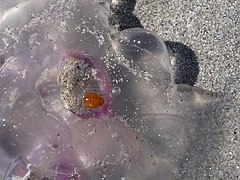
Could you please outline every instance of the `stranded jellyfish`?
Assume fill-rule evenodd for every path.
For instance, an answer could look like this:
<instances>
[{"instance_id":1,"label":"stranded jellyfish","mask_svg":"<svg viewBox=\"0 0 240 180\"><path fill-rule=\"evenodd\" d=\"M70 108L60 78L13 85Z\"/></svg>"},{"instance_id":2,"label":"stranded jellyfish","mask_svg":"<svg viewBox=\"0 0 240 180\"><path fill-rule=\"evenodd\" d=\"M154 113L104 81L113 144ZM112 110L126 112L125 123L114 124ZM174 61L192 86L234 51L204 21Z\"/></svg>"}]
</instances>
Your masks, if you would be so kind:
<instances>
[{"instance_id":1,"label":"stranded jellyfish","mask_svg":"<svg viewBox=\"0 0 240 180\"><path fill-rule=\"evenodd\" d=\"M211 118L204 108L217 99L213 96L199 89L183 85L175 85L172 80L172 72L168 52L163 40L151 31L140 28L133 28L118 32L112 32L108 22L110 0L102 1L75 0L67 1L52 1L46 0L39 2L32 0L20 2L16 7L4 10L4 16L0 16L0 36L5 40L0 42L0 57L7 61L0 70L0 116L2 120L0 124L0 179L50 179L63 180L72 179L76 180L121 179L138 180L147 179L172 179L177 177L183 159L191 145L197 135L196 131L199 121L205 118ZM20 21L8 21L15 17L22 17Z\"/></svg>"}]
</instances>

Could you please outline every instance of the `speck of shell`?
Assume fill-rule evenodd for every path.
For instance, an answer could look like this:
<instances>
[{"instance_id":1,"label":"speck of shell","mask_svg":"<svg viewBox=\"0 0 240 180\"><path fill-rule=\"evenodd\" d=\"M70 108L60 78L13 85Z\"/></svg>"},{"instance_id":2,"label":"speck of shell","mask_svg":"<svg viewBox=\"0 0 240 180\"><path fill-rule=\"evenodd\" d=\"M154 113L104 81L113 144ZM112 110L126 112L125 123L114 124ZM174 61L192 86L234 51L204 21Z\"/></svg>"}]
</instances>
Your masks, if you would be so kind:
<instances>
[{"instance_id":1,"label":"speck of shell","mask_svg":"<svg viewBox=\"0 0 240 180\"><path fill-rule=\"evenodd\" d=\"M82 102L83 97L86 92L99 92L99 88L98 83L94 76L95 70L83 59L78 59L74 57L68 57L63 60L61 67L60 65L60 68L58 78L58 85L60 94L60 98L65 108L70 111L79 114L87 114L92 112L92 110L85 107Z\"/></svg>"}]
</instances>

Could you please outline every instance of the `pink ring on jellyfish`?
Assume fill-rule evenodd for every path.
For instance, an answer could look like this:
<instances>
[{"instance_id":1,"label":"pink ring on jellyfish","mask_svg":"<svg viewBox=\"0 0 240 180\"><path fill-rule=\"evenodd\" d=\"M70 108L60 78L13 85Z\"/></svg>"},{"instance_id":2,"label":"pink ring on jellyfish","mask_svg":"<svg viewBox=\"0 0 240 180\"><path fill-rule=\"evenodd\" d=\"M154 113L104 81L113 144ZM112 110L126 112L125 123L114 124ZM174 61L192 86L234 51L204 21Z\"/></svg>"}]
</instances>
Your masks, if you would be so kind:
<instances>
[{"instance_id":1,"label":"pink ring on jellyfish","mask_svg":"<svg viewBox=\"0 0 240 180\"><path fill-rule=\"evenodd\" d=\"M109 86L110 84L110 79L108 75L107 70L104 65L100 63L100 61L89 56L78 53L71 52L64 56L60 64L58 71L58 84L60 99L64 107L68 110L72 112L80 117L85 119L93 117L98 117L106 115L109 113L109 106L111 102L111 95Z\"/></svg>"}]
</instances>

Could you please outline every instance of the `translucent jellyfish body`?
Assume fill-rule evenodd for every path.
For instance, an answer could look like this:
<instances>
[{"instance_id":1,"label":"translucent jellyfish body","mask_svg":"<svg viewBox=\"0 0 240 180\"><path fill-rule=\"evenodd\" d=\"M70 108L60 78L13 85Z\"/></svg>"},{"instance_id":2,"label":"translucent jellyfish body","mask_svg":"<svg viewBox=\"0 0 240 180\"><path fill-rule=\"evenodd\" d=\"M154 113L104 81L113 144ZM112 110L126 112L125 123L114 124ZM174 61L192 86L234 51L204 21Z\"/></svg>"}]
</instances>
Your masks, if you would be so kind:
<instances>
[{"instance_id":1,"label":"translucent jellyfish body","mask_svg":"<svg viewBox=\"0 0 240 180\"><path fill-rule=\"evenodd\" d=\"M4 4L4 16L0 15L0 36L5 38L0 44L0 57L6 61L0 72L0 84L4 87L0 88L0 116L2 120L0 124L0 179L55 179L59 180L74 179L87 180L110 179L163 179L163 180L176 178L182 160L185 156L196 134L196 129L200 120L210 116L202 116L205 107L216 100L214 96L196 88L183 85L174 85L172 81L172 73L168 53L163 41L154 33L148 30L138 28L128 29L121 32L113 39L110 38L108 21L109 7L108 0L102 1L73 0L69 1L46 1L37 2L33 1L18 2L15 11ZM114 49L119 58L114 59L104 59L109 49ZM22 17L21 21L7 21L15 16Z\"/></svg>"}]
</instances>

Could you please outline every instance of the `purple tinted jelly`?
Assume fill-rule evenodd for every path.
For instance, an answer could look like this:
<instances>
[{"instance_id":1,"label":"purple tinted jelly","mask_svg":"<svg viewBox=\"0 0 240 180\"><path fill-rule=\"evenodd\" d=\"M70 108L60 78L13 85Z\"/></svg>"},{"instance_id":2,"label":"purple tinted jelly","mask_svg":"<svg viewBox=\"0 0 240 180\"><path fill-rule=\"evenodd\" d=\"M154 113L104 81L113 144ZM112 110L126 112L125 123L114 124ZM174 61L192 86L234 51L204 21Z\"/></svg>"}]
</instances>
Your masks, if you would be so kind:
<instances>
[{"instance_id":1,"label":"purple tinted jelly","mask_svg":"<svg viewBox=\"0 0 240 180\"><path fill-rule=\"evenodd\" d=\"M199 125L209 119L213 118L210 107L218 100L217 96L197 88L184 85L177 85L173 83L171 65L167 49L163 41L158 35L148 30L140 28L132 28L120 32L112 31L108 23L109 9L109 0L103 1L76 0L10 1L0 1L0 30L0 60L5 62L0 71L0 179L49 179L64 180L70 179L83 180L114 179L158 179L163 180L176 178L185 158L197 137Z\"/></svg>"}]
</instances>

